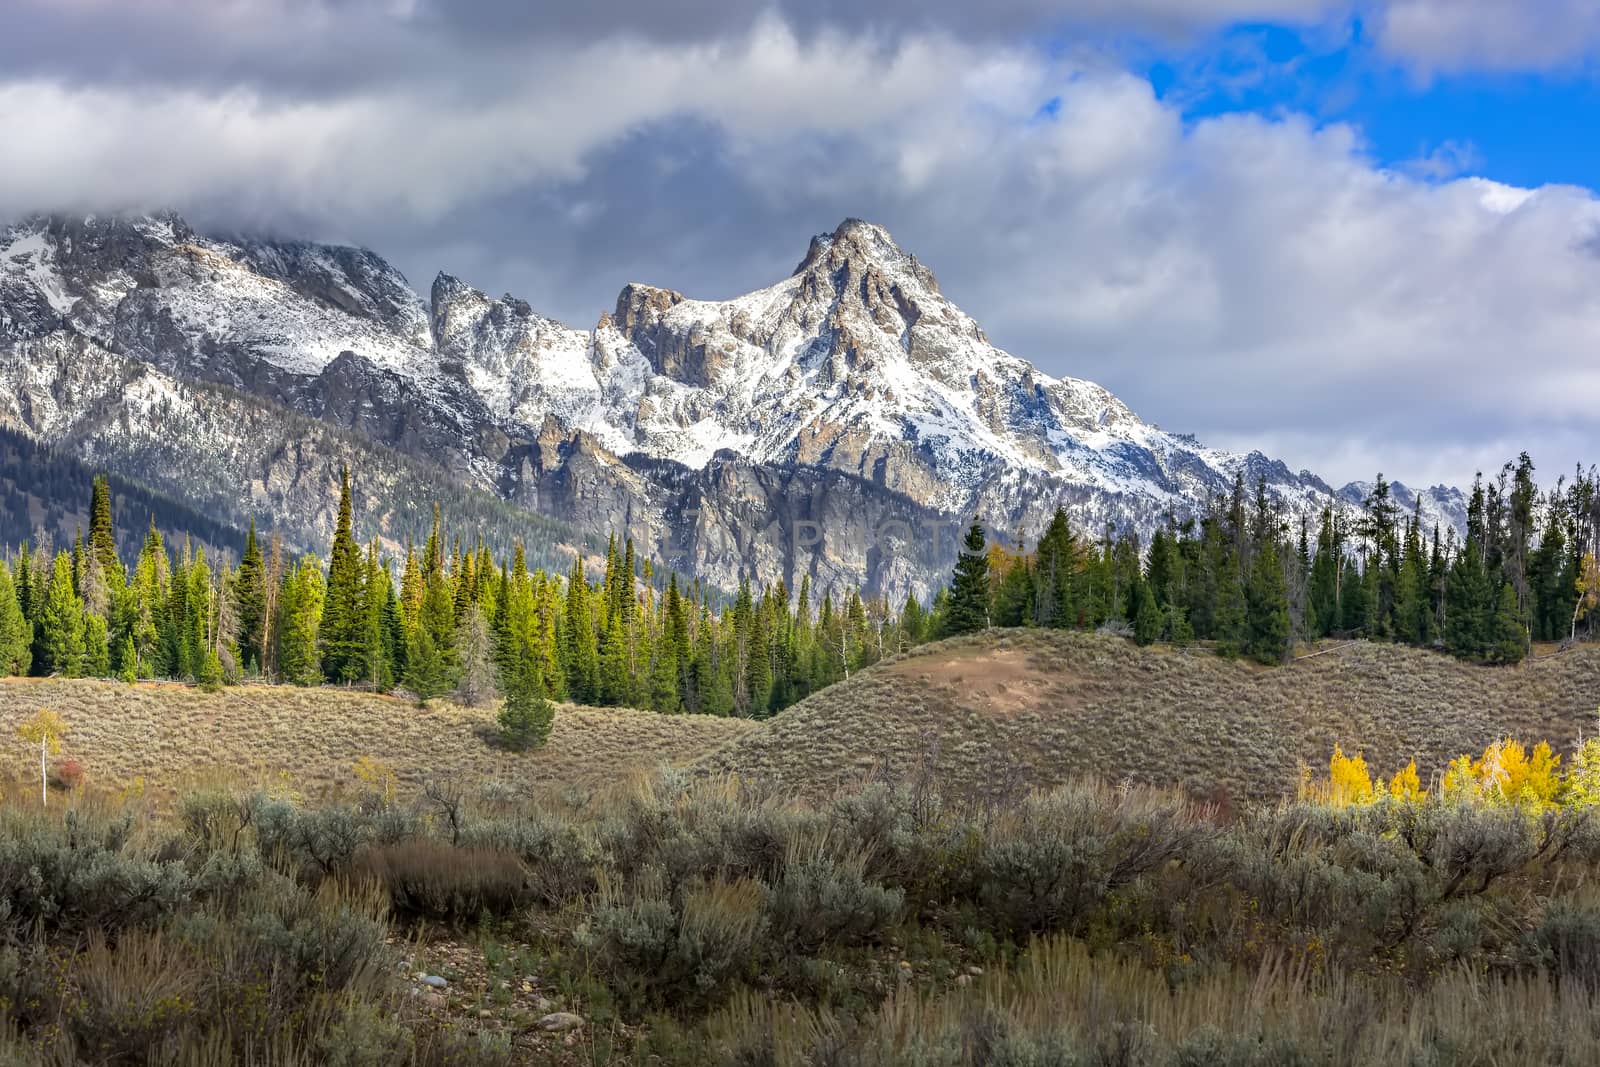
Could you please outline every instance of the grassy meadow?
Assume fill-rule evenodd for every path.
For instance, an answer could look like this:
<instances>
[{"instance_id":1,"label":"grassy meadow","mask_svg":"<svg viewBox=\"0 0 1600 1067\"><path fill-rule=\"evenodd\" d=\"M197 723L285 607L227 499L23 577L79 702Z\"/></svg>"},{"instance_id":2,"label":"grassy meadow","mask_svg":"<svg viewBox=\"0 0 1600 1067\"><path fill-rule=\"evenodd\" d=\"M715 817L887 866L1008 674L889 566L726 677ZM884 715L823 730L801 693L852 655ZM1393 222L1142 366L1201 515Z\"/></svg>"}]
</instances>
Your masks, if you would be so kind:
<instances>
[{"instance_id":1,"label":"grassy meadow","mask_svg":"<svg viewBox=\"0 0 1600 1067\"><path fill-rule=\"evenodd\" d=\"M1476 668L1413 650L1353 644L1274 670L1096 635L1006 632L935 644L867 670L764 723L561 706L548 747L518 755L492 745L493 709L414 703L349 690L242 687L209 694L185 687L49 679L0 682L0 1064L512 1065L696 1067L1221 1067L1600 1063L1600 744L1574 754L1600 703L1600 649L1585 648L1507 669ZM40 808L36 757L14 728L43 706L70 724L65 750L87 773ZM1447 761L1508 736L1553 744L1563 763L1495 752L1442 788ZM1387 776L1414 756L1422 791L1387 789ZM1333 746L1364 750L1376 781L1354 760L1329 766ZM1303 763L1327 782L1299 791Z\"/></svg>"}]
</instances>

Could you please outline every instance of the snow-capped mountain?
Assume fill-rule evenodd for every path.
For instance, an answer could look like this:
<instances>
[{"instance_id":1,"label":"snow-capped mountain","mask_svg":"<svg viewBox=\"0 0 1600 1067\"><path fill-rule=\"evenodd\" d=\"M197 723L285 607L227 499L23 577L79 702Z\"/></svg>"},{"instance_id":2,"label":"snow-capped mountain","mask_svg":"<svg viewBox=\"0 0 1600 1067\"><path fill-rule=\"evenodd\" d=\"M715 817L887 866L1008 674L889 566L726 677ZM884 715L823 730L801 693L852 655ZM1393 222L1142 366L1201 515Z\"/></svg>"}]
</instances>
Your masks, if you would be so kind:
<instances>
[{"instance_id":1,"label":"snow-capped mountain","mask_svg":"<svg viewBox=\"0 0 1600 1067\"><path fill-rule=\"evenodd\" d=\"M1107 390L1088 381L1052 378L989 343L978 324L942 295L932 272L876 225L852 219L814 240L791 277L732 301L694 301L672 290L629 284L591 331L569 328L509 296L496 299L441 273L424 302L388 263L367 250L304 243L202 236L173 215L132 218L34 218L0 232L0 421L196 501L233 494L228 511L294 525L303 466L326 472L326 456L284 458L283 408L344 430L323 452L371 448L442 467L449 477L587 530L625 529L664 562L728 586L744 573L925 594L939 581L954 549L953 525L976 515L1009 539L1034 535L1059 502L1081 529L1150 528L1229 489L1236 474L1267 479L1271 494L1296 516L1359 501L1365 487L1334 488L1261 455L1222 453L1144 422ZM1424 519L1458 526L1465 506L1459 491L1437 487L1420 495Z\"/></svg>"}]
</instances>

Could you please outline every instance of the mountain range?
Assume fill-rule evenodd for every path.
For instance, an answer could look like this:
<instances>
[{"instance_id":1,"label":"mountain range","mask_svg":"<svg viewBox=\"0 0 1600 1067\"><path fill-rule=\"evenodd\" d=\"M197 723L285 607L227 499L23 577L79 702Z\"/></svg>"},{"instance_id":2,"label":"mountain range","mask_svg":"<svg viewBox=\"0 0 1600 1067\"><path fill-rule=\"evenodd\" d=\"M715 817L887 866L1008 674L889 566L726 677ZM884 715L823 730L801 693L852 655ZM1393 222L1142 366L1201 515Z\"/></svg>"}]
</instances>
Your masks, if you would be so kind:
<instances>
[{"instance_id":1,"label":"mountain range","mask_svg":"<svg viewBox=\"0 0 1600 1067\"><path fill-rule=\"evenodd\" d=\"M570 328L509 295L497 298L441 273L424 298L378 254L346 246L197 232L175 214L140 216L36 216L0 230L0 424L236 526L253 516L299 545L320 546L331 532L339 467L355 470L368 533L398 544L441 497L457 534L528 539L553 559L582 532L628 534L658 564L729 589L745 576L925 597L944 580L961 525L975 516L1010 542L1035 536L1058 503L1080 531L1097 537L1109 526L1146 535L1169 517L1193 515L1241 474L1252 488L1259 477L1291 518L1359 505L1366 483L1335 487L1258 453L1225 453L1143 421L1105 388L1084 380L1051 377L991 344L978 324L943 295L932 271L877 225L853 219L812 240L790 277L730 301L693 300L672 289L629 283L591 329ZM1447 526L1461 526L1466 502L1457 488L1394 485L1397 504Z\"/></svg>"}]
</instances>

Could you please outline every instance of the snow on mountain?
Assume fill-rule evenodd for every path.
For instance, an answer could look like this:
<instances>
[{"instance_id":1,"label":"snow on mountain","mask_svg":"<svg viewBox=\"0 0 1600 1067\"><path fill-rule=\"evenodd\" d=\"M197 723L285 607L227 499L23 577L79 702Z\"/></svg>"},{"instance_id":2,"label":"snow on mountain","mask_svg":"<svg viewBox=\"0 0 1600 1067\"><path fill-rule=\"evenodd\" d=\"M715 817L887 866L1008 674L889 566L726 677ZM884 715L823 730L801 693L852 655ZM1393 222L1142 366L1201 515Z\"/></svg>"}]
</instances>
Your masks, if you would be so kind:
<instances>
[{"instance_id":1,"label":"snow on mountain","mask_svg":"<svg viewBox=\"0 0 1600 1067\"><path fill-rule=\"evenodd\" d=\"M1259 476L1292 516L1359 504L1367 489L1354 484L1338 491L1265 456L1224 453L1146 423L1099 384L1049 376L990 343L977 323L944 297L931 270L874 224L852 219L814 239L792 276L736 299L708 302L649 285L629 284L592 331L571 329L510 296L495 299L446 273L437 276L425 301L380 256L347 246L198 235L174 215L144 217L34 218L0 231L0 351L15 364L4 377L0 417L44 438L66 434L80 403L121 406L121 420L155 419L158 380L147 378L121 398L73 369L112 357L160 368L161 380L208 380L358 431L386 446L442 463L454 477L579 524L621 523L659 546L690 540L686 558L724 582L770 551L750 539L784 537L775 517L798 484L723 477L726 465L840 475L881 498L881 512L982 518L993 528L1031 536L1059 502L1082 530L1114 525L1147 533L1167 516L1192 514L1241 475L1252 485ZM885 564L846 540L870 536L854 526L817 549L842 580L907 582L925 592L943 558ZM1459 525L1465 508L1459 491L1435 487L1419 496L1425 521ZM720 510L715 528L683 505L691 496ZM779 549L787 577L820 565ZM188 448L206 448L207 422L195 416ZM842 493L838 482L808 477L808 492ZM1396 501L1408 509L1419 498L1397 485Z\"/></svg>"}]
</instances>

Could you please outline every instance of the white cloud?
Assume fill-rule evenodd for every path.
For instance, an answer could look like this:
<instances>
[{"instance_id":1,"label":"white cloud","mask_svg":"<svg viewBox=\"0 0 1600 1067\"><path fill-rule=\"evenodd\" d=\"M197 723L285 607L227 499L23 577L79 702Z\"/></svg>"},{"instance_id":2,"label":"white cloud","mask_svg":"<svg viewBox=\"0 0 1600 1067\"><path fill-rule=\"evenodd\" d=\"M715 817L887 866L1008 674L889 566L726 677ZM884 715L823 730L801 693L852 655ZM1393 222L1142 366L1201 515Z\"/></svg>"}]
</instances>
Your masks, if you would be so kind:
<instances>
[{"instance_id":1,"label":"white cloud","mask_svg":"<svg viewBox=\"0 0 1600 1067\"><path fill-rule=\"evenodd\" d=\"M1379 39L1386 50L1419 66L1424 72L1480 69L1501 70L1539 70L1576 63L1593 56L1600 43L1600 5L1591 0L1389 0L1378 9Z\"/></svg>"},{"instance_id":2,"label":"white cloud","mask_svg":"<svg viewBox=\"0 0 1600 1067\"><path fill-rule=\"evenodd\" d=\"M167 204L217 220L302 226L315 237L358 238L426 269L450 269L584 324L631 278L721 297L769 282L798 259L809 233L856 214L886 222L1002 344L1051 372L1100 379L1153 421L1230 445L1258 445L1337 481L1383 471L1408 482L1463 480L1526 446L1545 469L1565 470L1591 442L1600 332L1600 202L1586 189L1519 190L1481 180L1385 171L1367 158L1359 130L1297 117L1226 116L1188 124L1140 78L1098 62L934 30L883 35L795 29L769 15L732 34L682 41L606 36L487 49L460 78L461 42L382 41L417 62L406 76L326 82L322 64L308 84L278 90L260 77L221 89L196 81L65 77L38 70L0 82L0 212ZM1386 46L1439 58L1444 37L1406 28L1422 0L1404 0L1384 24ZM226 17L254 24L276 8L259 0L230 6ZM1323 6L1286 0L1276 10L1306 14Z\"/></svg>"}]
</instances>

